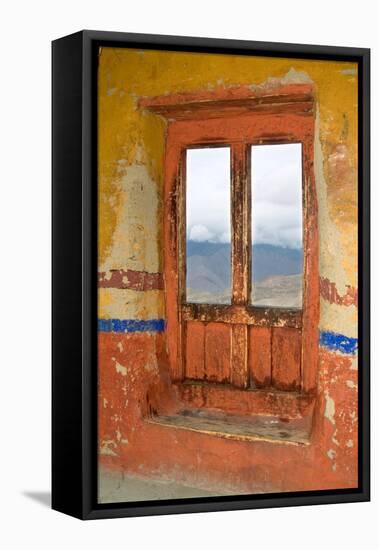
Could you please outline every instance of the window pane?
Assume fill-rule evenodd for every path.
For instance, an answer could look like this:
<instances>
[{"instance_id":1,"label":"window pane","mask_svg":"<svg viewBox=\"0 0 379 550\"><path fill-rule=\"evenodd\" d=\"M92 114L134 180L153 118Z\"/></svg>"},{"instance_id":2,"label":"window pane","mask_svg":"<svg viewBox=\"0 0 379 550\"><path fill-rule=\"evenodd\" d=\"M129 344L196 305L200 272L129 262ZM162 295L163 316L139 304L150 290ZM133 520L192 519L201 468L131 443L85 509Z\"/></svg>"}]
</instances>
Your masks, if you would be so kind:
<instances>
[{"instance_id":1,"label":"window pane","mask_svg":"<svg viewBox=\"0 0 379 550\"><path fill-rule=\"evenodd\" d=\"M230 221L230 149L226 147L191 149L187 150L186 169L186 216L187 220L186 237L187 271L186 282L187 302L204 303L216 303L231 304L231 266Z\"/></svg>"},{"instance_id":2,"label":"window pane","mask_svg":"<svg viewBox=\"0 0 379 550\"><path fill-rule=\"evenodd\" d=\"M251 150L252 210L252 303L257 306L286 307L302 308L303 252L302 206L302 155L301 144L284 144L282 145L267 145L253 146Z\"/></svg>"}]
</instances>

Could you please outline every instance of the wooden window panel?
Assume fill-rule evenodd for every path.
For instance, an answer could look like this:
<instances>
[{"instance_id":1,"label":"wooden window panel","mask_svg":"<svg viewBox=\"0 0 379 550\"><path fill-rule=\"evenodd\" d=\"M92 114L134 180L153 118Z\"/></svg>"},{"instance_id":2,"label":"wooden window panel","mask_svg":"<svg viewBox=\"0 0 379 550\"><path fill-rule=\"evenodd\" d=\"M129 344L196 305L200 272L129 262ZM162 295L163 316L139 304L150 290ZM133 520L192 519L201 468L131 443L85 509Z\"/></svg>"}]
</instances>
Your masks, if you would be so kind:
<instances>
[{"instance_id":1,"label":"wooden window panel","mask_svg":"<svg viewBox=\"0 0 379 550\"><path fill-rule=\"evenodd\" d=\"M185 358L186 356L185 372L186 378L190 379L199 380L204 379L205 373L205 327L203 323L193 322L188 322L185 329L186 335L186 345Z\"/></svg>"},{"instance_id":2,"label":"wooden window panel","mask_svg":"<svg viewBox=\"0 0 379 550\"><path fill-rule=\"evenodd\" d=\"M272 331L272 380L273 386L277 389L285 391L290 391L299 390L301 386L301 362L302 358L301 349L301 331L296 329L282 328L274 328Z\"/></svg>"},{"instance_id":3,"label":"wooden window panel","mask_svg":"<svg viewBox=\"0 0 379 550\"><path fill-rule=\"evenodd\" d=\"M231 359L230 328L229 326L222 323L208 323L205 328L205 373L204 380L212 382L229 382L230 378Z\"/></svg>"},{"instance_id":4,"label":"wooden window panel","mask_svg":"<svg viewBox=\"0 0 379 550\"><path fill-rule=\"evenodd\" d=\"M249 358L250 380L250 385L255 388L267 388L271 386L272 380L271 365L272 361L271 352L271 348L272 328L252 326L249 329Z\"/></svg>"},{"instance_id":5,"label":"wooden window panel","mask_svg":"<svg viewBox=\"0 0 379 550\"><path fill-rule=\"evenodd\" d=\"M248 348L248 328L246 324L234 324L231 329L232 339L231 370L231 382L235 387L246 388L248 384L248 366L247 362Z\"/></svg>"}]
</instances>

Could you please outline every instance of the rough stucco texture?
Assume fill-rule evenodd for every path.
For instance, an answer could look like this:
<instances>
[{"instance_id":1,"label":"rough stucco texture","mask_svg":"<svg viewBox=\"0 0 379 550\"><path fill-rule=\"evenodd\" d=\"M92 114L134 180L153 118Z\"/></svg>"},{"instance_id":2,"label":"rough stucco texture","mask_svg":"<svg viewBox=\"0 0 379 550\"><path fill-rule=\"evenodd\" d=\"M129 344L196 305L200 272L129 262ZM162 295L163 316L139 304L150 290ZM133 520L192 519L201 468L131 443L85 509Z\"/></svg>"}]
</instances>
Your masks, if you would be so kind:
<instances>
[{"instance_id":1,"label":"rough stucco texture","mask_svg":"<svg viewBox=\"0 0 379 550\"><path fill-rule=\"evenodd\" d=\"M98 248L100 281L99 288L99 457L103 467L182 481L206 489L221 482L231 490L248 492L357 486L357 347L344 348L329 346L326 336L320 347L318 393L315 414L313 442L307 449L263 443L247 443L219 439L210 443L204 434L191 434L144 424L141 417L146 412L146 395L158 395L169 409L173 397L170 387L163 327L153 324L166 316L162 280L162 217L165 137L166 123L162 118L137 108L137 102L143 96L216 89L222 86L249 85L253 87L273 86L277 83L313 82L316 92L315 171L319 212L320 331L355 341L357 330L357 67L351 63L296 60L103 48L99 51L99 166L99 237ZM137 321L117 331L118 320ZM128 284L132 273L138 273L138 284ZM116 279L120 281L117 289L105 283ZM231 470L229 466L229 456L236 456ZM151 324L138 324L140 320Z\"/></svg>"}]
</instances>

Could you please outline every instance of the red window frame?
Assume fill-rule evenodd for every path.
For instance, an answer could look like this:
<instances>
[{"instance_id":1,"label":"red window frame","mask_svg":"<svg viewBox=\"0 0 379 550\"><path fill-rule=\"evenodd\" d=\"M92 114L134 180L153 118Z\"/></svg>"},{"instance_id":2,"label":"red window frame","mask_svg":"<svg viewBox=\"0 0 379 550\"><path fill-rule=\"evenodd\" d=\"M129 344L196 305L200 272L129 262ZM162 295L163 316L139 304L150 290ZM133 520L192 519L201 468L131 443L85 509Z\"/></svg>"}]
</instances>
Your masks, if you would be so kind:
<instances>
[{"instance_id":1,"label":"red window frame","mask_svg":"<svg viewBox=\"0 0 379 550\"><path fill-rule=\"evenodd\" d=\"M167 340L172 381L181 383L186 380L196 379L196 373L189 373L187 366L189 360L188 343L195 354L203 332L198 328L193 331L194 323L213 326L217 323L231 325L229 382L237 388L248 389L252 380L253 387L263 392L275 390L295 391L300 394L314 394L317 382L319 301L317 198L313 168L314 148L314 92L311 84L282 86L271 90L254 93L248 88L243 87L215 92L175 95L144 99L139 103L142 107L167 118L164 201L164 270L166 302ZM300 311L286 308L255 307L250 304L250 234L250 146L257 144L275 144L279 143L301 143L303 170L303 241L304 259L303 307ZM185 153L188 148L216 145L231 147L232 257L232 305L202 304L187 304L185 298ZM284 356L293 357L292 361L282 364ZM186 327L191 327L192 335L190 341ZM217 343L217 334L209 340Z\"/></svg>"}]
</instances>

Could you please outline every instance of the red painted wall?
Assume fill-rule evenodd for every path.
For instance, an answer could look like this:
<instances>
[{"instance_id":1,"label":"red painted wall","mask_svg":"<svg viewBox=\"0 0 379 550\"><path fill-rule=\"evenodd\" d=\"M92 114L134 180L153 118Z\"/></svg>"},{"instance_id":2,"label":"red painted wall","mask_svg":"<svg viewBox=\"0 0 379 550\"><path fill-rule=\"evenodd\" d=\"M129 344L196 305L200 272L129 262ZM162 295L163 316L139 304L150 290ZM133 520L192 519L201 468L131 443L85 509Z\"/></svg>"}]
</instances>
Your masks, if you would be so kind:
<instances>
[{"instance_id":1,"label":"red painted wall","mask_svg":"<svg viewBox=\"0 0 379 550\"><path fill-rule=\"evenodd\" d=\"M357 374L355 358L320 348L319 382L311 444L307 446L295 446L284 443L248 442L229 440L214 436L150 424L144 421L144 416L157 405L152 396L167 410L173 410L177 404L169 380L163 333L137 333L131 334L99 333L99 345L102 350L99 360L99 420L100 466L110 469L157 478L170 479L207 488L240 492L295 491L353 487L357 485Z\"/></svg>"}]
</instances>

